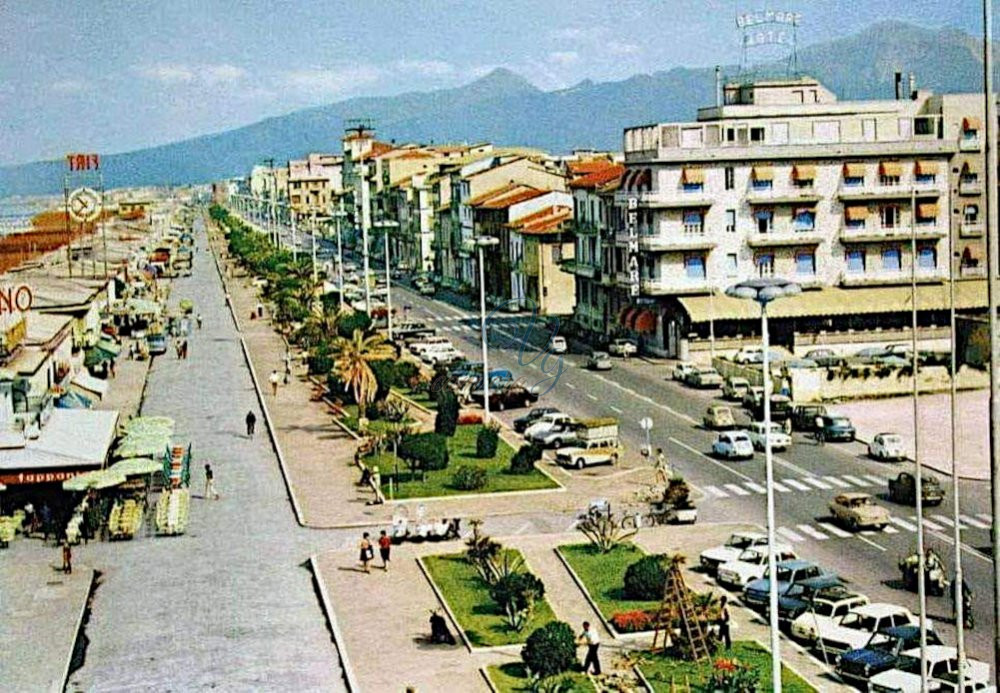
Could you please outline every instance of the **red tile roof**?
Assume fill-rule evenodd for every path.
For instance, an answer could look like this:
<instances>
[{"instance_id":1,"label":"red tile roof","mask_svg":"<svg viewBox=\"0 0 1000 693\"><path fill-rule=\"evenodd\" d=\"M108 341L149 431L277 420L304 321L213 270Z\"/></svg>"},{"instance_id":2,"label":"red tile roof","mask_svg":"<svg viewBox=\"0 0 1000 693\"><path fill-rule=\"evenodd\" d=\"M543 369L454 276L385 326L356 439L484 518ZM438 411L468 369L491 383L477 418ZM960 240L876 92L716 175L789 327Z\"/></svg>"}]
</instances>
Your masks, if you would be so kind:
<instances>
[{"instance_id":1,"label":"red tile roof","mask_svg":"<svg viewBox=\"0 0 1000 693\"><path fill-rule=\"evenodd\" d=\"M485 209L505 209L515 204L544 195L548 191L537 189L527 185L512 183L501 188L481 195L471 201L469 205Z\"/></svg>"},{"instance_id":2,"label":"red tile roof","mask_svg":"<svg viewBox=\"0 0 1000 693\"><path fill-rule=\"evenodd\" d=\"M552 206L538 211L516 220L508 225L523 234L539 235L556 231L562 223L572 218L572 209L564 206Z\"/></svg>"},{"instance_id":3,"label":"red tile roof","mask_svg":"<svg viewBox=\"0 0 1000 693\"><path fill-rule=\"evenodd\" d=\"M359 155L358 161L362 161L371 158L375 158L391 151L395 148L392 144L376 141L374 141L370 150Z\"/></svg>"},{"instance_id":4,"label":"red tile roof","mask_svg":"<svg viewBox=\"0 0 1000 693\"><path fill-rule=\"evenodd\" d=\"M611 160L604 158L596 158L583 160L566 162L567 170L571 173L577 175L582 175L592 173L603 169L609 166L616 165Z\"/></svg>"},{"instance_id":5,"label":"red tile roof","mask_svg":"<svg viewBox=\"0 0 1000 693\"><path fill-rule=\"evenodd\" d=\"M588 167L590 170L569 181L568 186L572 189L596 188L604 186L616 180L620 180L625 170L623 165L604 161L601 166L595 167ZM594 162L585 162L589 164Z\"/></svg>"}]
</instances>

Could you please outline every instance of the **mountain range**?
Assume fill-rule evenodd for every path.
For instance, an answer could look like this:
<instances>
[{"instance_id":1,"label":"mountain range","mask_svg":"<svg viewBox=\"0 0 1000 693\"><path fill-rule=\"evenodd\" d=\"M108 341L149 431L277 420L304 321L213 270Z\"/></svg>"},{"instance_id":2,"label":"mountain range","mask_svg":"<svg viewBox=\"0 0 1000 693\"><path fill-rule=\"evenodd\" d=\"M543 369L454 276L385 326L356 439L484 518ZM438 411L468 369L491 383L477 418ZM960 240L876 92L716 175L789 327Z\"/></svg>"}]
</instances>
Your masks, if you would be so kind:
<instances>
[{"instance_id":1,"label":"mountain range","mask_svg":"<svg viewBox=\"0 0 1000 693\"><path fill-rule=\"evenodd\" d=\"M382 140L433 142L489 141L500 144L530 146L563 153L576 148L620 149L623 127L650 122L694 119L696 108L714 103L714 68L675 68L600 84L587 80L563 90L541 91L525 78L501 67L466 86L386 97L359 97L270 118L237 129L101 158L106 188L146 185L200 183L243 174L265 157L283 161L314 151L339 152L345 120L360 117L373 119ZM802 48L798 53L798 71L818 78L842 99L893 98L893 72L915 73L918 87L940 93L982 91L982 43L957 29L930 29L890 20L869 27L851 36ZM57 159L0 168L0 197L60 192L65 162ZM733 74L732 65L723 72Z\"/></svg>"}]
</instances>

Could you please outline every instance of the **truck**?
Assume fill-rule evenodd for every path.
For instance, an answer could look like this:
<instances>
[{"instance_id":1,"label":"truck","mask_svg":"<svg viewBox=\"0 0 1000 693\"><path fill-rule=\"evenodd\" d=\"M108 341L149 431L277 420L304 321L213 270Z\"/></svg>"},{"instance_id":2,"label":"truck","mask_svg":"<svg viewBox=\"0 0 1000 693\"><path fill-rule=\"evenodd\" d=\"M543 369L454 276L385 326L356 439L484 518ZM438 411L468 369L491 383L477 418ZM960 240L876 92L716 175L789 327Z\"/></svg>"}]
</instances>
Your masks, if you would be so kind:
<instances>
[{"instance_id":1,"label":"truck","mask_svg":"<svg viewBox=\"0 0 1000 693\"><path fill-rule=\"evenodd\" d=\"M577 422L573 431L573 436L566 447L560 447L556 453L556 461L560 466L581 469L588 466L603 464L616 464L620 456L619 427L617 419L610 417L605 418L587 419Z\"/></svg>"}]
</instances>

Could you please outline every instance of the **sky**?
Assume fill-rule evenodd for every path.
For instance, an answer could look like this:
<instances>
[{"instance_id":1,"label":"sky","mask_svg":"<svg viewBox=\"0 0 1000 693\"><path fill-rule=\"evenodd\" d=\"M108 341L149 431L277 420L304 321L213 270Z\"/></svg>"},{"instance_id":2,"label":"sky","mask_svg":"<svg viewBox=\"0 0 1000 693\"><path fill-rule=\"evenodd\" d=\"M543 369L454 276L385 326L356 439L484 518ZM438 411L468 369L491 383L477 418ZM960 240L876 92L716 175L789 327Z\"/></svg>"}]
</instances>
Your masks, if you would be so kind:
<instances>
[{"instance_id":1,"label":"sky","mask_svg":"<svg viewBox=\"0 0 1000 693\"><path fill-rule=\"evenodd\" d=\"M676 67L733 64L739 61L739 36L734 19L737 13L765 8L801 12L800 46L855 33L867 25L890 18L934 28L946 26L977 34L982 31L980 0L788 0L772 3L726 0L421 0L36 0L17 2L0 0L0 23L5 38L0 53L0 165L61 157L68 151L121 152L226 130L305 107L357 96L378 96L459 86L502 66L514 70L543 90L566 88L585 79L607 81Z\"/></svg>"}]
</instances>

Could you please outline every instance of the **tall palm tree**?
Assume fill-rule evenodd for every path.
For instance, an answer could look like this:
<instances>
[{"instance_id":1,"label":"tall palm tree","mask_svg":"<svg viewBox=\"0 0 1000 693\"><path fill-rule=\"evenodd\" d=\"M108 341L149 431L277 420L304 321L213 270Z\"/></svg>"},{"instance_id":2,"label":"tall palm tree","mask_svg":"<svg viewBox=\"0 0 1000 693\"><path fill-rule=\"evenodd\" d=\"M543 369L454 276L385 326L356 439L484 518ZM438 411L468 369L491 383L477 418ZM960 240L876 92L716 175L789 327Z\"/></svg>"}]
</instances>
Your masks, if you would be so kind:
<instances>
[{"instance_id":1,"label":"tall palm tree","mask_svg":"<svg viewBox=\"0 0 1000 693\"><path fill-rule=\"evenodd\" d=\"M396 356L395 349L380 335L365 336L361 330L356 329L351 338L338 337L333 343L334 369L337 374L352 391L361 411L374 400L377 384L375 376L369 365L371 361L390 359Z\"/></svg>"}]
</instances>

